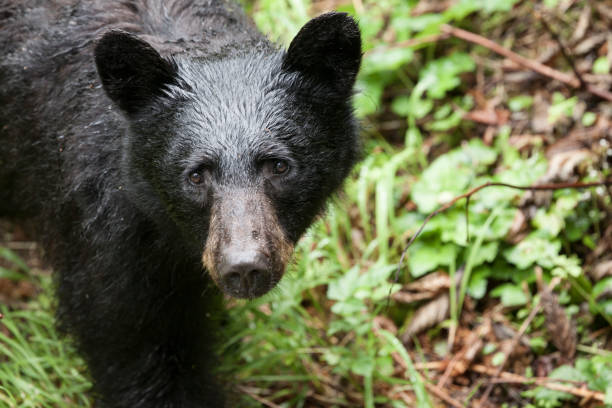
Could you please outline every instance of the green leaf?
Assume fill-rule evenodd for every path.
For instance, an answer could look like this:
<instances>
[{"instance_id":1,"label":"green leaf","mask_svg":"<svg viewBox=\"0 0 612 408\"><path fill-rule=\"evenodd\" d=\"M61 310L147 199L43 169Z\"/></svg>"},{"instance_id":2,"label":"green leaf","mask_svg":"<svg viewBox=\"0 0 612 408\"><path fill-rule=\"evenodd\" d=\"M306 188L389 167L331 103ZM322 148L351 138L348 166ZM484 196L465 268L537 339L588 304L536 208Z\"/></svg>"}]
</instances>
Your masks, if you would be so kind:
<instances>
[{"instance_id":1,"label":"green leaf","mask_svg":"<svg viewBox=\"0 0 612 408\"><path fill-rule=\"evenodd\" d=\"M479 299L483 298L486 292L490 270L489 268L479 268L474 272L470 278L470 281L467 288L467 292L471 297L475 299Z\"/></svg>"},{"instance_id":2,"label":"green leaf","mask_svg":"<svg viewBox=\"0 0 612 408\"><path fill-rule=\"evenodd\" d=\"M397 70L402 66L412 61L414 53L410 48L402 47L398 47L396 48L382 48L373 50L363 62L361 70L361 75L366 75L388 71L392 72Z\"/></svg>"},{"instance_id":3,"label":"green leaf","mask_svg":"<svg viewBox=\"0 0 612 408\"><path fill-rule=\"evenodd\" d=\"M533 224L537 227L544 231L546 231L553 237L558 236L559 232L564 228L565 224L565 220L563 216L557 213L553 212L549 212L542 208L537 210L535 215L533 219Z\"/></svg>"},{"instance_id":4,"label":"green leaf","mask_svg":"<svg viewBox=\"0 0 612 408\"><path fill-rule=\"evenodd\" d=\"M561 405L561 401L569 400L575 397L571 394L559 391L550 390L543 387L538 387L532 390L526 391L522 395L533 398L537 401L546 401L548 405L553 407ZM562 366L557 368L549 374L549 378L560 380L564 380L576 382L584 382L588 381L588 377L583 373L575 368L567 365Z\"/></svg>"},{"instance_id":5,"label":"green leaf","mask_svg":"<svg viewBox=\"0 0 612 408\"><path fill-rule=\"evenodd\" d=\"M502 352L498 352L494 354L491 360L491 362L494 366L498 366L502 364L504 362L505 358L505 354Z\"/></svg>"},{"instance_id":6,"label":"green leaf","mask_svg":"<svg viewBox=\"0 0 612 408\"><path fill-rule=\"evenodd\" d=\"M27 277L25 275L14 270L5 268L1 266L0 267L0 278L2 278L16 281L23 280Z\"/></svg>"},{"instance_id":7,"label":"green leaf","mask_svg":"<svg viewBox=\"0 0 612 408\"><path fill-rule=\"evenodd\" d=\"M492 262L496 257L498 253L499 243L495 241L493 242L486 243L481 246L476 253L472 261L472 267L478 266L486 262Z\"/></svg>"},{"instance_id":8,"label":"green leaf","mask_svg":"<svg viewBox=\"0 0 612 408\"><path fill-rule=\"evenodd\" d=\"M391 79L389 76L373 75L368 76L362 75L357 80L356 88L358 91L354 99L354 105L358 116L361 117L375 113L381 105L381 99L384 88Z\"/></svg>"},{"instance_id":9,"label":"green leaf","mask_svg":"<svg viewBox=\"0 0 612 408\"><path fill-rule=\"evenodd\" d=\"M459 75L465 72L472 72L475 68L475 64L472 58L468 54L456 52L449 56L440 58L433 60L421 70L419 83L427 83L427 93L430 98L439 99L445 97L446 93L461 84Z\"/></svg>"},{"instance_id":10,"label":"green leaf","mask_svg":"<svg viewBox=\"0 0 612 408\"><path fill-rule=\"evenodd\" d=\"M612 406L612 384L611 384L606 387L604 399L604 404Z\"/></svg>"},{"instance_id":11,"label":"green leaf","mask_svg":"<svg viewBox=\"0 0 612 408\"><path fill-rule=\"evenodd\" d=\"M491 13L500 11L507 12L511 10L513 6L518 0L461 0L450 9L453 9L453 16L458 19L463 19L469 14L475 11L481 11L485 13Z\"/></svg>"},{"instance_id":12,"label":"green leaf","mask_svg":"<svg viewBox=\"0 0 612 408\"><path fill-rule=\"evenodd\" d=\"M507 261L515 265L520 269L525 269L536 263L549 268L553 266L551 260L558 256L561 246L560 242L556 241L552 241L540 237L535 234L531 234L518 244L504 252L504 256Z\"/></svg>"},{"instance_id":13,"label":"green leaf","mask_svg":"<svg viewBox=\"0 0 612 408\"><path fill-rule=\"evenodd\" d=\"M593 298L597 298L601 295L606 292L611 292L612 294L612 277L606 277L598 282L593 286L592 293Z\"/></svg>"},{"instance_id":14,"label":"green leaf","mask_svg":"<svg viewBox=\"0 0 612 408\"><path fill-rule=\"evenodd\" d=\"M365 376L371 375L373 371L374 367L374 361L367 355L361 354L357 359L352 362L351 367L351 371L358 375Z\"/></svg>"},{"instance_id":15,"label":"green leaf","mask_svg":"<svg viewBox=\"0 0 612 408\"><path fill-rule=\"evenodd\" d=\"M348 315L358 313L366 310L367 309L365 305L361 300L353 298L354 299L349 299L342 301L337 302L332 306L331 311L339 315Z\"/></svg>"},{"instance_id":16,"label":"green leaf","mask_svg":"<svg viewBox=\"0 0 612 408\"><path fill-rule=\"evenodd\" d=\"M527 297L523 291L520 286L508 283L499 286L492 291L491 295L495 297L500 297L503 305L507 307L511 307L523 305L527 303Z\"/></svg>"},{"instance_id":17,"label":"green leaf","mask_svg":"<svg viewBox=\"0 0 612 408\"><path fill-rule=\"evenodd\" d=\"M453 263L457 255L457 247L453 245L443 245L432 242L416 241L409 249L408 265L410 269L410 272L413 277L419 277L433 270L442 265L448 266Z\"/></svg>"},{"instance_id":18,"label":"green leaf","mask_svg":"<svg viewBox=\"0 0 612 408\"><path fill-rule=\"evenodd\" d=\"M16 253L5 247L0 246L0 257L8 261L23 271L28 272L29 270L27 265Z\"/></svg>"},{"instance_id":19,"label":"green leaf","mask_svg":"<svg viewBox=\"0 0 612 408\"><path fill-rule=\"evenodd\" d=\"M341 277L337 279L330 282L328 286L327 297L333 300L343 300L352 297L358 283L359 270L358 265L356 265L350 269Z\"/></svg>"},{"instance_id":20,"label":"green leaf","mask_svg":"<svg viewBox=\"0 0 612 408\"><path fill-rule=\"evenodd\" d=\"M607 57L608 56L601 56L594 61L593 65L592 70L594 74L598 74L605 75L610 73L610 62Z\"/></svg>"},{"instance_id":21,"label":"green leaf","mask_svg":"<svg viewBox=\"0 0 612 408\"><path fill-rule=\"evenodd\" d=\"M475 178L477 172L481 171L496 160L498 154L491 148L486 146L478 139L472 139L469 143L463 146L437 158L422 174L420 179L414 185L412 191L412 198L421 213L428 213L465 191L471 180Z\"/></svg>"},{"instance_id":22,"label":"green leaf","mask_svg":"<svg viewBox=\"0 0 612 408\"><path fill-rule=\"evenodd\" d=\"M519 95L514 97L509 100L508 105L511 111L516 112L527 109L531 107L533 103L533 97L526 95Z\"/></svg>"},{"instance_id":23,"label":"green leaf","mask_svg":"<svg viewBox=\"0 0 612 408\"><path fill-rule=\"evenodd\" d=\"M425 125L426 129L433 131L446 131L453 128L457 127L461 121L463 117L462 113L458 110L456 110L451 112L448 116L440 118L430 122ZM434 117L438 115L438 110L434 116Z\"/></svg>"},{"instance_id":24,"label":"green leaf","mask_svg":"<svg viewBox=\"0 0 612 408\"><path fill-rule=\"evenodd\" d=\"M529 338L529 344L531 348L537 352L538 351L542 351L546 348L548 344L546 340L542 337L531 337L533 338Z\"/></svg>"},{"instance_id":25,"label":"green leaf","mask_svg":"<svg viewBox=\"0 0 612 408\"><path fill-rule=\"evenodd\" d=\"M573 113L575 107L578 101L578 97L576 96L566 99L561 93L557 92L553 95L553 101L552 105L548 108L548 123L554 124L562 118L565 117L571 117Z\"/></svg>"},{"instance_id":26,"label":"green leaf","mask_svg":"<svg viewBox=\"0 0 612 408\"><path fill-rule=\"evenodd\" d=\"M551 271L552 275L558 276L564 278L571 276L575 278L580 276L582 273L582 269L580 265L580 260L575 256L569 257L565 255L559 255L552 260L554 266Z\"/></svg>"},{"instance_id":27,"label":"green leaf","mask_svg":"<svg viewBox=\"0 0 612 408\"><path fill-rule=\"evenodd\" d=\"M393 99L391 104L391 108L393 112L400 116L408 116L411 112L411 100L410 96L405 95L401 95Z\"/></svg>"},{"instance_id":28,"label":"green leaf","mask_svg":"<svg viewBox=\"0 0 612 408\"><path fill-rule=\"evenodd\" d=\"M413 32L416 33L420 33L429 28L430 30L434 27L439 27L444 21L444 17L440 14L427 13L419 16L413 16L406 14L396 17L391 21L391 25L398 33L402 33L406 35Z\"/></svg>"},{"instance_id":29,"label":"green leaf","mask_svg":"<svg viewBox=\"0 0 612 408\"><path fill-rule=\"evenodd\" d=\"M596 121L597 120L597 116L595 113L591 112L585 112L582 117L581 121L583 126L588 127L592 126Z\"/></svg>"}]
</instances>

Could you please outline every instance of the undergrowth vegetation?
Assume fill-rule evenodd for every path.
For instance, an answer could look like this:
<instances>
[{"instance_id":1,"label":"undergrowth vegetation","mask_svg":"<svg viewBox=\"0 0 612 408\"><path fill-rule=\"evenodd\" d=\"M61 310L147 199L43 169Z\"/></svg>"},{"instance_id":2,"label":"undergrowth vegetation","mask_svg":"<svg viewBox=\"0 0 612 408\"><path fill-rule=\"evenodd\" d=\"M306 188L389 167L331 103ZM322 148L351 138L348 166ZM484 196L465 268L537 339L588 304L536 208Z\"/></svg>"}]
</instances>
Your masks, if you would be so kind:
<instances>
[{"instance_id":1,"label":"undergrowth vegetation","mask_svg":"<svg viewBox=\"0 0 612 408\"><path fill-rule=\"evenodd\" d=\"M246 406L295 407L377 406L384 407L492 406L517 407L612 406L612 193L605 187L528 192L506 187L488 187L432 218L416 241L406 251L407 243L433 210L487 181L523 186L559 182L610 180L612 103L582 88L575 89L522 68L514 61L450 35L448 25L472 31L522 55L570 74L574 69L593 86L610 87L612 9L595 0L546 0L539 2L512 0L460 0L444 2L408 0L353 1L259 0L245 4L259 27L285 45L310 16L331 8L355 14L363 31L364 59L357 86L356 109L363 122L365 154L340 195L298 245L291 268L275 292L251 302L229 300L229 334L220 351L225 357L221 372L232 373ZM20 281L32 281L43 289L39 296L16 301L7 289L0 324L0 404L16 407L89 406L88 383L83 363L71 350L69 342L59 340L53 329L50 277L33 271L10 250L3 248L0 276L13 291Z\"/></svg>"}]
</instances>

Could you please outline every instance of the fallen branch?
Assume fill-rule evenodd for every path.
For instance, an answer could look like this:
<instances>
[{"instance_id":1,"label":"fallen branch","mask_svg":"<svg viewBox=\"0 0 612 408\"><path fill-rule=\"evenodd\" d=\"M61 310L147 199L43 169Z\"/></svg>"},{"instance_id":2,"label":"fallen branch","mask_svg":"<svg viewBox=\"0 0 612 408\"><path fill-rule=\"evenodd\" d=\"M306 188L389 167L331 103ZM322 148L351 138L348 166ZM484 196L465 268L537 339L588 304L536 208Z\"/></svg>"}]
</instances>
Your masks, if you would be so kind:
<instances>
[{"instance_id":1,"label":"fallen branch","mask_svg":"<svg viewBox=\"0 0 612 408\"><path fill-rule=\"evenodd\" d=\"M456 408L464 408L465 406L463 403L453 398L445 392L439 387L435 385L425 381L425 386L429 392L433 394L441 400L452 406Z\"/></svg>"},{"instance_id":2,"label":"fallen branch","mask_svg":"<svg viewBox=\"0 0 612 408\"><path fill-rule=\"evenodd\" d=\"M456 408L464 408L463 404L450 396L441 387L424 380L423 382L427 390L433 394L439 399ZM442 367L448 364L445 362L433 362L431 363L414 363L414 366L418 369L430 368L439 370ZM394 361L401 367L405 370L408 370L408 367L402 358L396 351L391 354Z\"/></svg>"},{"instance_id":3,"label":"fallen branch","mask_svg":"<svg viewBox=\"0 0 612 408\"><path fill-rule=\"evenodd\" d=\"M258 395L248 387L240 385L237 388L242 392L255 400L264 406L266 406L270 408L281 408L281 406L274 403Z\"/></svg>"},{"instance_id":4,"label":"fallen branch","mask_svg":"<svg viewBox=\"0 0 612 408\"><path fill-rule=\"evenodd\" d=\"M442 32L487 48L498 54L508 58L518 64L524 67L540 74L557 80L574 88L581 88L582 85L579 79L572 75L569 75L533 60L528 59L505 48L491 40L474 33L445 24L441 28ZM592 94L609 101L612 101L612 93L589 84L585 84L585 89Z\"/></svg>"},{"instance_id":5,"label":"fallen branch","mask_svg":"<svg viewBox=\"0 0 612 408\"><path fill-rule=\"evenodd\" d=\"M584 385L577 387L561 384L565 382L570 384L570 381L559 380L546 377L539 377L529 378L516 374L507 372L503 372L498 375L495 374L497 370L484 365L476 364L469 367L469 370L482 374L500 377L491 380L496 383L510 383L533 384L557 391L564 392L583 398L596 400L604 403L605 396L602 392L590 390Z\"/></svg>"},{"instance_id":6,"label":"fallen branch","mask_svg":"<svg viewBox=\"0 0 612 408\"><path fill-rule=\"evenodd\" d=\"M601 392L588 389L583 382L571 380L563 380L546 377L526 377L510 372L502 372L498 373L498 369L481 364L472 364L467 368L471 371L493 377L490 381L497 384L502 383L512 383L528 385L536 385L557 391L564 392L586 399L591 399L603 402L605 398L605 394ZM444 360L424 363L415 363L415 368L419 370L444 370L448 363ZM565 385L567 384L575 384L575 386Z\"/></svg>"}]
</instances>

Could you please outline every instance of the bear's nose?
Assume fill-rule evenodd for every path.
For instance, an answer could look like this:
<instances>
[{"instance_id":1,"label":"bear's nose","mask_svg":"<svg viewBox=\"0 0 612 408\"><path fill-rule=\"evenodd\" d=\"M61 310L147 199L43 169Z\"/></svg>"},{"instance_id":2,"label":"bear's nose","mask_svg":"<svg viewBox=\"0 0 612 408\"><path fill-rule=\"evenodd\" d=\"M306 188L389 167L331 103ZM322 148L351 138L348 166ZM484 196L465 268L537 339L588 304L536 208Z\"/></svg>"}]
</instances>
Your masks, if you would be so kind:
<instances>
[{"instance_id":1,"label":"bear's nose","mask_svg":"<svg viewBox=\"0 0 612 408\"><path fill-rule=\"evenodd\" d=\"M252 298L260 296L267 292L270 288L271 276L268 270L267 260L263 254L257 253L230 253L225 254L226 261L223 267L219 272L225 291L235 297L242 298Z\"/></svg>"}]
</instances>

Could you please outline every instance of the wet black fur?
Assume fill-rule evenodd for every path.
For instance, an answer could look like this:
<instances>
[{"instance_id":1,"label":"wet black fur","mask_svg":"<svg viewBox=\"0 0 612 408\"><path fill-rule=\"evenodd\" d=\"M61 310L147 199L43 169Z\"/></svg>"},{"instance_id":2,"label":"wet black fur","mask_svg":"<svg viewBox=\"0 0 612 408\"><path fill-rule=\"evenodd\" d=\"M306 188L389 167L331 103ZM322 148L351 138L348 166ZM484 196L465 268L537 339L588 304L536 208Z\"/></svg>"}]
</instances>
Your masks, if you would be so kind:
<instances>
[{"instance_id":1,"label":"wet black fur","mask_svg":"<svg viewBox=\"0 0 612 408\"><path fill-rule=\"evenodd\" d=\"M219 333L220 295L203 270L201 256L206 242L211 205L228 189L262 190L271 202L282 229L291 242L297 241L344 179L358 157L359 145L350 103L352 88L361 58L359 32L353 20L343 14L328 14L308 23L290 46L288 54L269 43L247 20L236 4L221 0L93 0L0 0L0 215L32 225L57 275L59 303L58 318L61 329L74 335L77 346L88 362L101 407L220 407L224 399L211 374L215 359L212 346ZM290 170L284 177L270 180L262 175L261 164L274 158L288 161ZM205 175L204 187L189 184L189 173L197 169Z\"/></svg>"}]
</instances>

